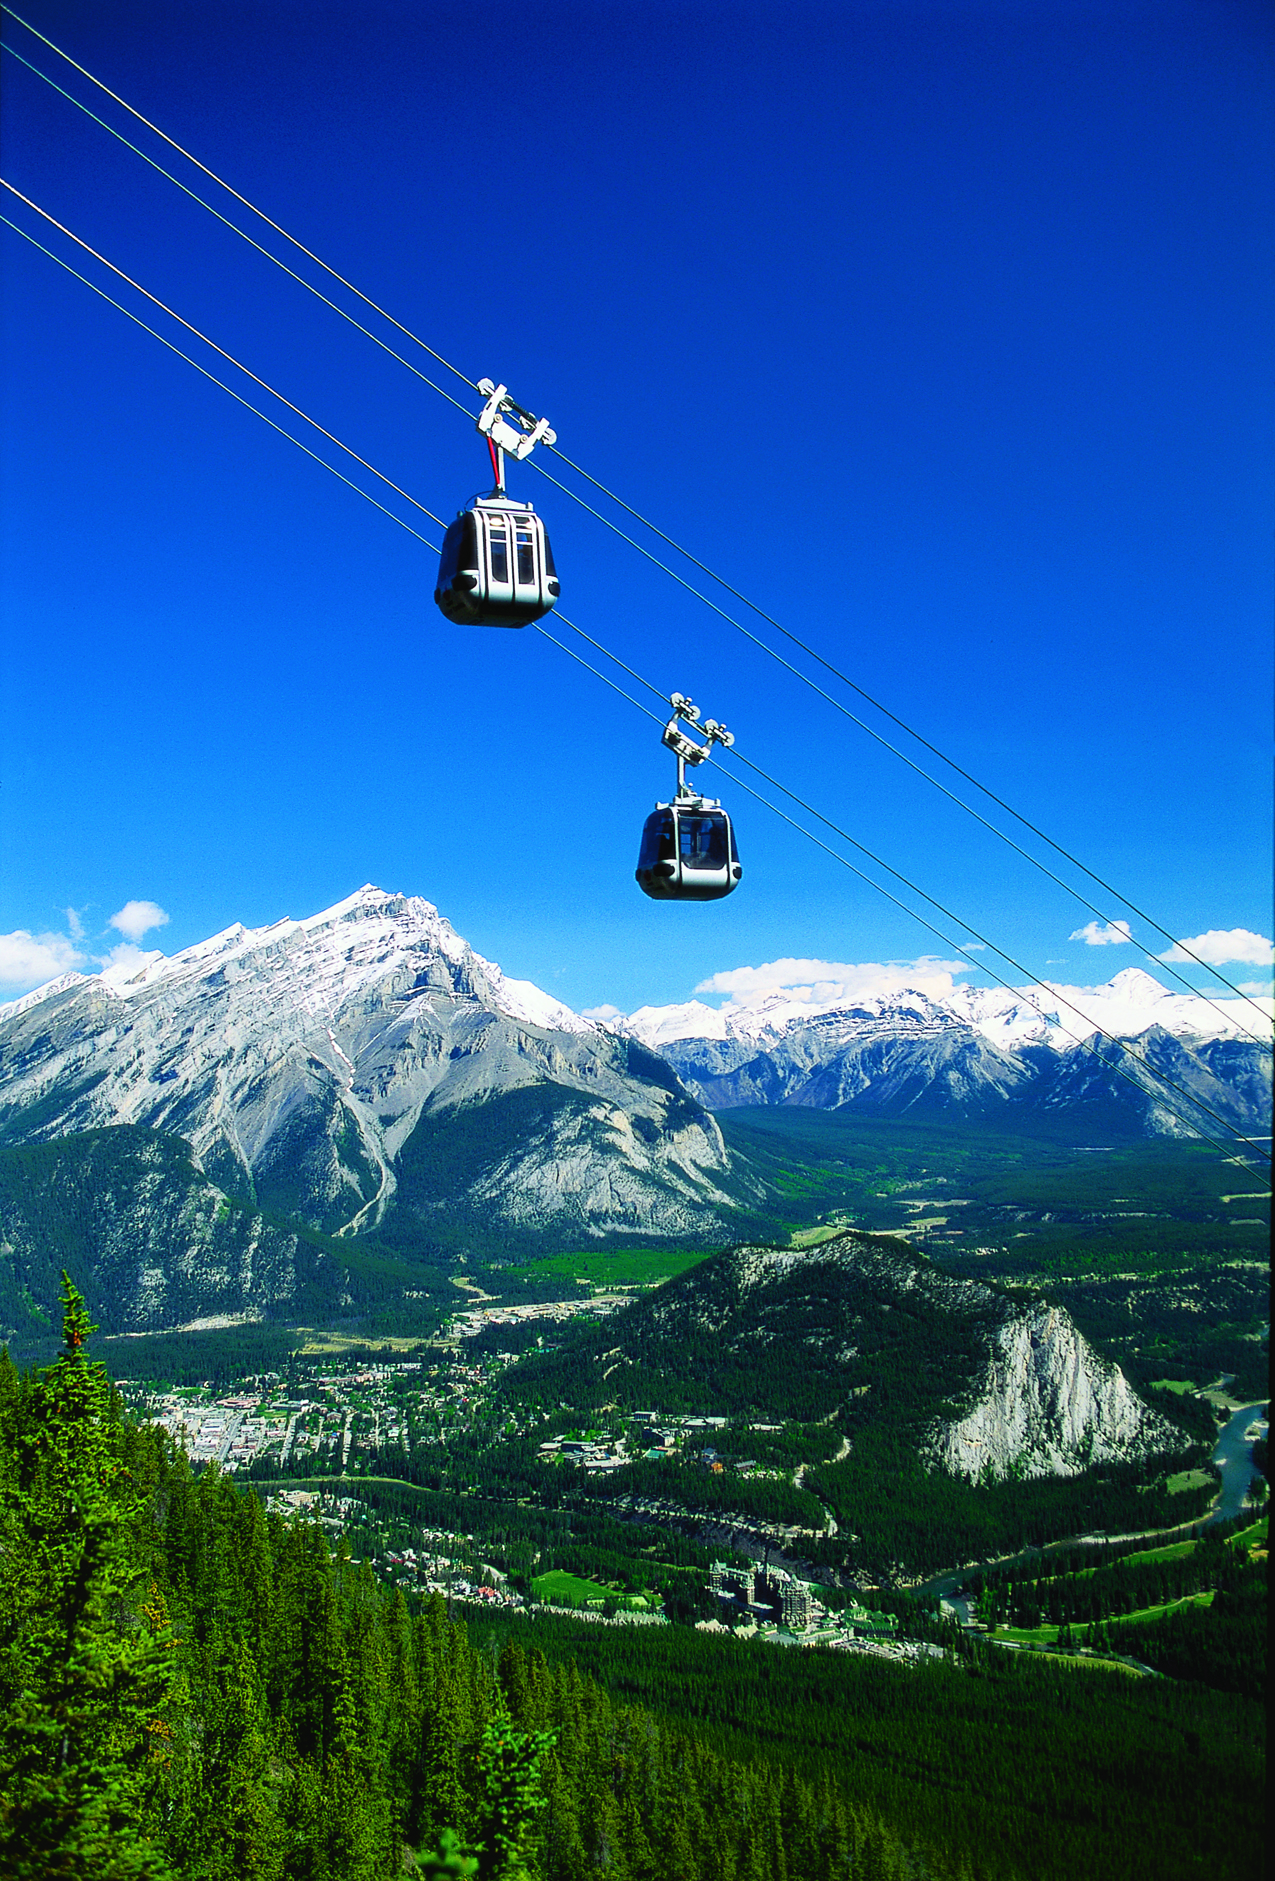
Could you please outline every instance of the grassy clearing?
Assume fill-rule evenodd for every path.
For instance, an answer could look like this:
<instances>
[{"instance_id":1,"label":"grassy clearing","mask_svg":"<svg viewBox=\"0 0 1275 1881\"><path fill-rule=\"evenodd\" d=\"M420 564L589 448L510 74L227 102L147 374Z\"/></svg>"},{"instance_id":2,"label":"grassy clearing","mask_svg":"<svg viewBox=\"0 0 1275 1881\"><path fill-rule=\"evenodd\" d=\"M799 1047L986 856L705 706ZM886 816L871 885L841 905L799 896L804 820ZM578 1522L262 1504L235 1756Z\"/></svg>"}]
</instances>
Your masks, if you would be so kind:
<instances>
[{"instance_id":1,"label":"grassy clearing","mask_svg":"<svg viewBox=\"0 0 1275 1881\"><path fill-rule=\"evenodd\" d=\"M1185 1380L1160 1379L1152 1381L1152 1389L1166 1389L1178 1395L1184 1395L1197 1392L1198 1387L1193 1381Z\"/></svg>"},{"instance_id":2,"label":"grassy clearing","mask_svg":"<svg viewBox=\"0 0 1275 1881\"><path fill-rule=\"evenodd\" d=\"M1188 1605L1210 1605L1213 1599L1212 1590L1206 1590L1176 1600L1126 1614L1111 1615L1111 1623L1139 1623L1157 1619L1168 1613ZM995 1629L994 1638L1016 1641L1025 1645L1055 1645L1064 1627L1047 1623L1031 1629L1000 1626ZM1071 1629L1073 1644L1078 1635L1083 1636L1084 1629L1082 1623L1072 1623Z\"/></svg>"},{"instance_id":3,"label":"grassy clearing","mask_svg":"<svg viewBox=\"0 0 1275 1881\"><path fill-rule=\"evenodd\" d=\"M644 1248L606 1248L556 1254L528 1263L516 1272L534 1278L560 1277L570 1280L584 1280L596 1287L653 1286L678 1275L706 1258L704 1250Z\"/></svg>"},{"instance_id":4,"label":"grassy clearing","mask_svg":"<svg viewBox=\"0 0 1275 1881\"><path fill-rule=\"evenodd\" d=\"M849 1224L843 1221L820 1224L809 1228L793 1230L790 1236L790 1244L794 1247L803 1247L814 1246L845 1232Z\"/></svg>"},{"instance_id":5,"label":"grassy clearing","mask_svg":"<svg viewBox=\"0 0 1275 1881\"><path fill-rule=\"evenodd\" d=\"M644 1608L649 1604L642 1596L621 1596L613 1589L591 1580L582 1578L563 1570L550 1570L532 1580L532 1589L537 1599L558 1606L585 1607L601 1603L609 1598L617 1598L622 1606Z\"/></svg>"},{"instance_id":6,"label":"grassy clearing","mask_svg":"<svg viewBox=\"0 0 1275 1881\"><path fill-rule=\"evenodd\" d=\"M1231 1545L1248 1547L1256 1544L1265 1545L1268 1539L1269 1518L1265 1515L1249 1527L1230 1537Z\"/></svg>"},{"instance_id":7,"label":"grassy clearing","mask_svg":"<svg viewBox=\"0 0 1275 1881\"><path fill-rule=\"evenodd\" d=\"M1206 1487L1215 1482L1216 1478L1210 1473L1200 1469L1191 1469L1173 1474L1167 1479L1166 1488L1170 1495L1201 1487Z\"/></svg>"},{"instance_id":8,"label":"grassy clearing","mask_svg":"<svg viewBox=\"0 0 1275 1881\"><path fill-rule=\"evenodd\" d=\"M1194 1552L1199 1544L1194 1538L1157 1548L1143 1550L1121 1557L1123 1562L1152 1564L1184 1558ZM1065 1577L1078 1580L1089 1578L1101 1570L1095 1567L1077 1570L1073 1575Z\"/></svg>"},{"instance_id":9,"label":"grassy clearing","mask_svg":"<svg viewBox=\"0 0 1275 1881\"><path fill-rule=\"evenodd\" d=\"M1205 1590L1200 1592L1182 1597L1181 1599L1148 1609L1138 1610L1123 1616L1112 1616L1113 1620L1121 1624L1126 1622L1139 1623L1156 1620L1168 1613L1186 1606L1211 1606L1214 1597L1213 1590Z\"/></svg>"}]
</instances>

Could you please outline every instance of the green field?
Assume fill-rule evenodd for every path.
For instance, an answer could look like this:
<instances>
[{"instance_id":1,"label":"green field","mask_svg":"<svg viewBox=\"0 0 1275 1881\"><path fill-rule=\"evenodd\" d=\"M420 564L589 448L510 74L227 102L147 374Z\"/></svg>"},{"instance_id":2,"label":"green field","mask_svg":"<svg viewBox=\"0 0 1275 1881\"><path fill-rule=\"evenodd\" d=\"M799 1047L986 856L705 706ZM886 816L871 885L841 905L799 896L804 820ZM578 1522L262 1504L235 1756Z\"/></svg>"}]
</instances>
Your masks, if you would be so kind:
<instances>
[{"instance_id":1,"label":"green field","mask_svg":"<svg viewBox=\"0 0 1275 1881\"><path fill-rule=\"evenodd\" d=\"M1209 1606L1213 1599L1212 1589L1155 1606L1112 1617L1112 1623L1137 1623L1156 1620L1187 1605ZM999 1625L991 1637L1028 1644L1055 1645L1064 1628L1058 1625L1046 1623L1034 1628L1019 1628ZM1073 1622L1071 1628L1073 1639L1085 1631L1082 1623Z\"/></svg>"},{"instance_id":2,"label":"green field","mask_svg":"<svg viewBox=\"0 0 1275 1881\"><path fill-rule=\"evenodd\" d=\"M1161 1547L1137 1551L1122 1557L1123 1561L1128 1564L1140 1563L1151 1564L1183 1558L1193 1553L1199 1544L1194 1538ZM1075 1570L1068 1578L1086 1580L1102 1570L1095 1567Z\"/></svg>"},{"instance_id":3,"label":"green field","mask_svg":"<svg viewBox=\"0 0 1275 1881\"><path fill-rule=\"evenodd\" d=\"M1207 1607L1212 1605L1214 1594L1212 1590L1206 1590L1154 1607L1135 1611L1126 1615L1112 1616L1114 1622L1119 1624L1132 1623L1137 1624L1158 1619L1166 1614L1188 1606L1198 1606Z\"/></svg>"},{"instance_id":4,"label":"green field","mask_svg":"<svg viewBox=\"0 0 1275 1881\"><path fill-rule=\"evenodd\" d=\"M1166 1389L1178 1395L1185 1395L1199 1390L1193 1381L1183 1380L1159 1379L1150 1381L1153 1388Z\"/></svg>"},{"instance_id":5,"label":"green field","mask_svg":"<svg viewBox=\"0 0 1275 1881\"><path fill-rule=\"evenodd\" d=\"M649 1604L643 1597L624 1597L595 1581L579 1577L564 1570L554 1569L534 1578L532 1582L532 1590L538 1600L557 1606L586 1607L613 1598L625 1607L644 1608Z\"/></svg>"},{"instance_id":6,"label":"green field","mask_svg":"<svg viewBox=\"0 0 1275 1881\"><path fill-rule=\"evenodd\" d=\"M604 1247L584 1251L553 1254L509 1270L509 1278L536 1278L560 1277L566 1280L583 1280L595 1287L653 1286L678 1275L705 1258L705 1250L674 1249L643 1247L626 1248Z\"/></svg>"},{"instance_id":7,"label":"green field","mask_svg":"<svg viewBox=\"0 0 1275 1881\"><path fill-rule=\"evenodd\" d=\"M1201 1469L1190 1469L1171 1475L1168 1479L1166 1485L1168 1493L1174 1494L1199 1487L1206 1487L1217 1479L1211 1474Z\"/></svg>"}]
</instances>

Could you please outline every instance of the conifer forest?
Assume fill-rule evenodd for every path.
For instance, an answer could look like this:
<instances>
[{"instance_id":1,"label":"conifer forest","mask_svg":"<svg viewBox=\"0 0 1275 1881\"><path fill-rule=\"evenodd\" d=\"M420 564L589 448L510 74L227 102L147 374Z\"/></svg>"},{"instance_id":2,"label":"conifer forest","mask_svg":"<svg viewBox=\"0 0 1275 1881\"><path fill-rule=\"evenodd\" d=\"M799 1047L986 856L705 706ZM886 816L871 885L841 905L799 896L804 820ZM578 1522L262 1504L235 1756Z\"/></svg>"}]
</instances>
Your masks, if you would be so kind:
<instances>
[{"instance_id":1,"label":"conifer forest","mask_svg":"<svg viewBox=\"0 0 1275 1881\"><path fill-rule=\"evenodd\" d=\"M1121 1614L1212 1586L1226 1638L1209 1639L1207 1610L1186 1605L1135 1645L1162 1675L1134 1677L1123 1665L1009 1653L935 1623L933 1607L896 1597L905 1630L943 1643L919 1664L766 1647L685 1624L592 1626L548 1610L494 1611L385 1583L350 1542L301 1512L287 1517L212 1463L196 1470L164 1428L130 1414L94 1350L83 1297L63 1279L61 1349L51 1363L24 1372L0 1359L0 1871L18 1881L245 1881L370 1881L401 1874L497 1881L895 1881L1041 1881L1075 1875L1251 1876L1261 1860L1262 1716L1245 1616L1258 1623L1266 1554L1216 1535L1184 1562L1057 1562L970 1581L990 1617L1116 1634L1139 1630Z\"/></svg>"}]
</instances>

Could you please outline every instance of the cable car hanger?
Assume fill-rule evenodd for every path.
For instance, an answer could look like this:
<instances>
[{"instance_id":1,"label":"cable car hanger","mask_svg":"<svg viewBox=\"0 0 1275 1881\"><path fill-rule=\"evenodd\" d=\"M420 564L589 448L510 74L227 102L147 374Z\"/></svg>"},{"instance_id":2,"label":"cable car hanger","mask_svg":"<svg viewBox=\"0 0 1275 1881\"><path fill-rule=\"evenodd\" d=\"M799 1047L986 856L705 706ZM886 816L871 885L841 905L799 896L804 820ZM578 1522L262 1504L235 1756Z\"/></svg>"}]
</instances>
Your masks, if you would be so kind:
<instances>
[{"instance_id":1,"label":"cable car hanger","mask_svg":"<svg viewBox=\"0 0 1275 1881\"><path fill-rule=\"evenodd\" d=\"M661 742L674 753L677 766L677 792L671 803L658 803L644 825L635 879L650 898L695 901L717 900L733 892L742 876L731 820L718 800L702 796L687 781L686 770L708 760L715 742L728 749L734 742L733 734L712 718L700 724L700 711L688 697L676 692L669 696L674 713L664 728ZM699 744L686 727L697 726L706 742Z\"/></svg>"},{"instance_id":2,"label":"cable car hanger","mask_svg":"<svg viewBox=\"0 0 1275 1881\"><path fill-rule=\"evenodd\" d=\"M507 386L483 377L476 388L488 400L476 421L476 429L487 437L496 477L495 494L503 494L505 488L503 459L506 451L518 461L524 461L539 442L551 447L556 444L557 436L546 419L537 419L508 396ZM512 425L505 420L506 413L516 421Z\"/></svg>"},{"instance_id":3,"label":"cable car hanger","mask_svg":"<svg viewBox=\"0 0 1275 1881\"><path fill-rule=\"evenodd\" d=\"M446 618L454 623L519 628L534 622L553 609L561 590L547 533L531 504L511 498L506 491L504 464L506 453L523 462L538 443L552 444L557 436L545 419L538 419L510 398L506 387L483 378L478 385L487 400L475 428L486 437L495 481L490 495L473 498L446 530L434 599Z\"/></svg>"}]
</instances>

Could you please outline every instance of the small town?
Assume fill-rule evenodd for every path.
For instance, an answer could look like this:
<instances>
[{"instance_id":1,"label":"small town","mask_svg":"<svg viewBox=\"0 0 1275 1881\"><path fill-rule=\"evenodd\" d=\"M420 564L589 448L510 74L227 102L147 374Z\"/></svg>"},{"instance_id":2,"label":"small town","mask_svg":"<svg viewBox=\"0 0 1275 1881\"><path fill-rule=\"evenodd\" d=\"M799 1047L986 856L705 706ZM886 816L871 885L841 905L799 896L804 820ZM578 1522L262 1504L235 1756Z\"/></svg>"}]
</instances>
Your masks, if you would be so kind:
<instances>
[{"instance_id":1,"label":"small town","mask_svg":"<svg viewBox=\"0 0 1275 1881\"><path fill-rule=\"evenodd\" d=\"M284 1516L317 1520L334 1540L347 1534L380 1578L409 1592L444 1594L450 1602L531 1613L538 1609L606 1625L667 1624L655 1595L622 1595L596 1582L556 1570L532 1578L523 1589L498 1564L485 1560L475 1535L382 1518L358 1492L357 1478L375 1471L375 1455L389 1445L409 1457L415 1445L445 1442L469 1431L488 1408L491 1383L514 1357L510 1353L472 1354L466 1344L477 1333L516 1315L471 1307L456 1318L447 1338L407 1356L371 1361L318 1353L296 1363L288 1380L273 1372L237 1382L235 1389L217 1396L210 1385L156 1389L120 1379L120 1390L131 1407L167 1431L195 1465L257 1479L265 1505ZM907 1661L942 1652L940 1647L898 1637L898 1616L856 1603L835 1611L820 1598L821 1588L774 1564L734 1565L718 1560L706 1571L703 1586L717 1600L717 1616L697 1620L698 1628L778 1644L817 1645ZM638 1410L606 1429L584 1428L551 1437L536 1447L541 1465L597 1477L636 1461L679 1460L714 1475L783 1476L749 1458L723 1460L711 1440L728 1425L725 1417ZM517 1319L568 1317L573 1301L515 1310ZM774 1436L783 1426L762 1422L750 1427L760 1436Z\"/></svg>"}]
</instances>

